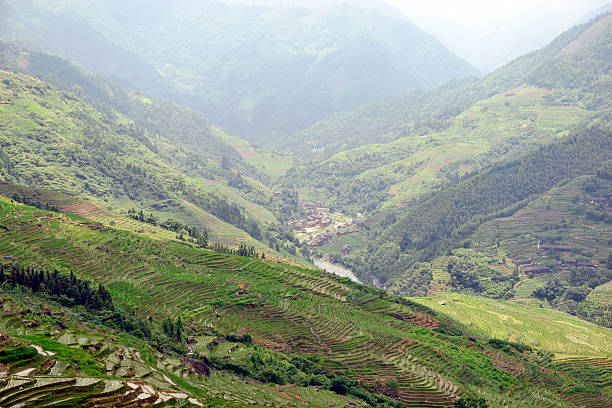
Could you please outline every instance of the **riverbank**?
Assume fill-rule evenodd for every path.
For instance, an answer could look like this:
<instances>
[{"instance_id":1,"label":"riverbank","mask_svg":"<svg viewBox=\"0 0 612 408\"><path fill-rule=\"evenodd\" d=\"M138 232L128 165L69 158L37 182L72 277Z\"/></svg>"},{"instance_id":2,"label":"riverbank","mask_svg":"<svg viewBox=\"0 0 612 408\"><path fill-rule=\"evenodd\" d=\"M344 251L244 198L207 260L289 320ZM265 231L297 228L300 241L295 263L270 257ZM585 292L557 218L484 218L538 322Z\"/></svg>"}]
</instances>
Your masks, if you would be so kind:
<instances>
[{"instance_id":1,"label":"riverbank","mask_svg":"<svg viewBox=\"0 0 612 408\"><path fill-rule=\"evenodd\" d=\"M318 267L328 272L333 273L339 276L343 277L347 277L353 281L358 283L362 283L353 273L353 272L339 265L335 264L319 259L313 259L313 263Z\"/></svg>"}]
</instances>

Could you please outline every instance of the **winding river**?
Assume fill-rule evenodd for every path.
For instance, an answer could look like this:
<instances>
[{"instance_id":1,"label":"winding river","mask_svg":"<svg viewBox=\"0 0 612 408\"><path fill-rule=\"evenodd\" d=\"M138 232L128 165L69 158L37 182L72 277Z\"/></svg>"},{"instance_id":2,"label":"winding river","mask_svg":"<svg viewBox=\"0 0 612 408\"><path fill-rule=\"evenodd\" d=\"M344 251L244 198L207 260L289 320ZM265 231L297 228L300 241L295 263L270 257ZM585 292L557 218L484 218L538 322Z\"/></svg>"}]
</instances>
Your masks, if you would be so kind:
<instances>
[{"instance_id":1,"label":"winding river","mask_svg":"<svg viewBox=\"0 0 612 408\"><path fill-rule=\"evenodd\" d=\"M349 270L339 265L335 264L319 259L313 259L313 263L318 267L328 272L333 273L337 275L342 277L346 277L350 278L353 282L361 283L357 277Z\"/></svg>"}]
</instances>

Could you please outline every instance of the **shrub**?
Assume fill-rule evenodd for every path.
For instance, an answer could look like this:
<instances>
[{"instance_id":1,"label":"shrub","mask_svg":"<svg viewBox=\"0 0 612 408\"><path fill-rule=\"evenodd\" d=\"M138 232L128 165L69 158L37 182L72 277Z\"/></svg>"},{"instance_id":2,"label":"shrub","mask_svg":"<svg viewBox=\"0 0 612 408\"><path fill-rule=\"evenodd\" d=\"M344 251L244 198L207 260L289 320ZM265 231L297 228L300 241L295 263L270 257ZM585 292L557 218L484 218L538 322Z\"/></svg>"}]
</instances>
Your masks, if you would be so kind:
<instances>
[{"instance_id":1,"label":"shrub","mask_svg":"<svg viewBox=\"0 0 612 408\"><path fill-rule=\"evenodd\" d=\"M15 348L11 349L0 350L0 362L5 363L14 363L35 358L38 354L37 350L32 347L19 346Z\"/></svg>"}]
</instances>

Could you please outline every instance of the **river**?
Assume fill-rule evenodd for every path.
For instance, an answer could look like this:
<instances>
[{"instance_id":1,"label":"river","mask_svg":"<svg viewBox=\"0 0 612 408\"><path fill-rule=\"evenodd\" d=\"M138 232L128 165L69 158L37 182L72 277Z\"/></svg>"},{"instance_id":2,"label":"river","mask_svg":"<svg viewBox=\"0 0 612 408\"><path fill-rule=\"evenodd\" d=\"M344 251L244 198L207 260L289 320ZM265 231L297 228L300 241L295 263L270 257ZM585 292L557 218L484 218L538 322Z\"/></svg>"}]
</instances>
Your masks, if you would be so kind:
<instances>
[{"instance_id":1,"label":"river","mask_svg":"<svg viewBox=\"0 0 612 408\"><path fill-rule=\"evenodd\" d=\"M313 263L318 267L327 271L328 272L333 273L337 275L342 277L346 277L350 278L353 282L361 283L357 277L349 270L339 265L335 264L319 259L313 259Z\"/></svg>"}]
</instances>

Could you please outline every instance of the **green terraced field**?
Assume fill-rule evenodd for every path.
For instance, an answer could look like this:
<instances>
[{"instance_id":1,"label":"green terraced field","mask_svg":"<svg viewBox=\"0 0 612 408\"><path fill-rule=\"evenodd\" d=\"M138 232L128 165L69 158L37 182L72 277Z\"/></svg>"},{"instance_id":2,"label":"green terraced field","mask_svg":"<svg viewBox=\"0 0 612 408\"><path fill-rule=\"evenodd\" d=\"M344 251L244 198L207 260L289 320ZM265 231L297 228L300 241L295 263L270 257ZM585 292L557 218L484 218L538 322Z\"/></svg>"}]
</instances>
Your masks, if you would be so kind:
<instances>
[{"instance_id":1,"label":"green terraced field","mask_svg":"<svg viewBox=\"0 0 612 408\"><path fill-rule=\"evenodd\" d=\"M554 352L558 359L573 356L603 356L612 357L612 330L586 322L564 313L550 309L545 309L524 304L520 302L502 301L454 293L439 293L434 296L426 298L410 298L416 302L431 308L452 318L470 327L487 336L534 346L546 350ZM440 305L443 300L446 304Z\"/></svg>"},{"instance_id":2,"label":"green terraced field","mask_svg":"<svg viewBox=\"0 0 612 408\"><path fill-rule=\"evenodd\" d=\"M549 259L548 255L543 255L537 248L538 241L548 242L552 239L557 239L571 247L573 252L563 255L569 258L579 256L596 261L602 259L607 259L609 251L609 240L612 235L612 228L609 223L599 222L588 217L586 211L589 207L587 196L583 190L584 182L590 178L586 176L578 178L560 186L555 187L509 217L497 218L485 223L479 227L473 236L473 240L483 246L488 246L498 242L503 250L514 258L527 258L537 261Z\"/></svg>"},{"instance_id":3,"label":"green terraced field","mask_svg":"<svg viewBox=\"0 0 612 408\"><path fill-rule=\"evenodd\" d=\"M274 180L283 176L287 171L293 167L293 157L289 155L277 153L254 146L245 140L228 134L219 129L215 129L216 133L227 143L235 149L239 153L243 160L252 166L258 171Z\"/></svg>"},{"instance_id":4,"label":"green terraced field","mask_svg":"<svg viewBox=\"0 0 612 408\"><path fill-rule=\"evenodd\" d=\"M191 336L205 336L212 330L227 334L250 334L255 343L279 353L319 356L323 369L355 379L368 388L403 402L408 406L446 406L461 395L491 394L489 399L505 398L523 406L545 406L537 384L546 374L535 366L526 372L527 361L482 345L476 346L465 331L450 320L413 304L404 304L377 292L372 293L361 286L319 271L195 249L176 243L150 239L96 223L72 219L59 214L0 200L0 252L5 263L14 259L22 264L66 271L70 269L79 277L107 285L117 303L134 308L140 316L156 321L169 317L181 317ZM231 353L238 361L250 352L233 344L226 344L213 349L212 355L222 356ZM569 380L553 377L545 380L559 388L550 398L560 404L567 399L561 390ZM607 340L602 340L600 356L606 356ZM597 354L594 347L590 355Z\"/></svg>"},{"instance_id":5,"label":"green terraced field","mask_svg":"<svg viewBox=\"0 0 612 408\"><path fill-rule=\"evenodd\" d=\"M606 283L595 288L587 297L587 299L593 301L606 304L612 304L612 281Z\"/></svg>"},{"instance_id":6,"label":"green terraced field","mask_svg":"<svg viewBox=\"0 0 612 408\"><path fill-rule=\"evenodd\" d=\"M269 385L258 383L224 372L214 371L208 376L198 371L184 359L160 353L145 342L119 333L92 326L87 327L70 323L73 316L70 310L55 307L28 297L0 294L0 301L3 311L0 321L0 354L25 347L33 351L33 355L16 362L0 364L0 404L4 407L41 407L62 402L62 406L117 407L177 406L182 407L207 406L240 407L281 407L289 405L297 407L319 407L340 408L358 402L351 398L323 390L314 391L304 387ZM221 354L234 343L221 342L212 352ZM58 326L57 321L62 321L64 326Z\"/></svg>"}]
</instances>

